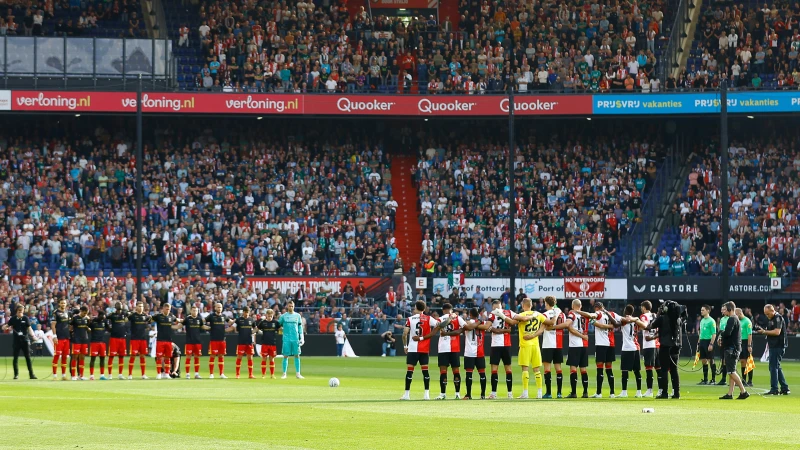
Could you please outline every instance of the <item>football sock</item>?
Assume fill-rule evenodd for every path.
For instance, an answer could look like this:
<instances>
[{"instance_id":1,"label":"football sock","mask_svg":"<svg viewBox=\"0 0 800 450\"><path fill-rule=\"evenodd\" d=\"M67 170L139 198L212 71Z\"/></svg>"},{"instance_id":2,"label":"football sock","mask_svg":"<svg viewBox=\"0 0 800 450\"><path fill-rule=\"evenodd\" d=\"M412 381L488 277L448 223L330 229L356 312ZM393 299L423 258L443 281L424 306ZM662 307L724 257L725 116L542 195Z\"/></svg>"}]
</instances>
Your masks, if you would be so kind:
<instances>
[{"instance_id":1,"label":"football sock","mask_svg":"<svg viewBox=\"0 0 800 450\"><path fill-rule=\"evenodd\" d=\"M275 364L274 360L272 360L269 362L269 366L270 374L273 375L274 375L275 369Z\"/></svg>"},{"instance_id":2,"label":"football sock","mask_svg":"<svg viewBox=\"0 0 800 450\"><path fill-rule=\"evenodd\" d=\"M711 368L711 379L712 381L715 380L717 372L716 364L715 362L711 362L710 366Z\"/></svg>"},{"instance_id":3,"label":"football sock","mask_svg":"<svg viewBox=\"0 0 800 450\"><path fill-rule=\"evenodd\" d=\"M544 380L545 384L546 394L551 394L551 372L549 371L545 371L544 376Z\"/></svg>"},{"instance_id":4,"label":"football sock","mask_svg":"<svg viewBox=\"0 0 800 450\"><path fill-rule=\"evenodd\" d=\"M639 370L635 370L637 371L634 371L635 380L636 380L637 391L641 391L642 383L641 371Z\"/></svg>"},{"instance_id":5,"label":"football sock","mask_svg":"<svg viewBox=\"0 0 800 450\"><path fill-rule=\"evenodd\" d=\"M209 374L212 375L214 374L215 357L214 356L210 356L209 359Z\"/></svg>"},{"instance_id":6,"label":"football sock","mask_svg":"<svg viewBox=\"0 0 800 450\"><path fill-rule=\"evenodd\" d=\"M52 371L54 378L57 374L58 366L59 355L55 355L53 358L52 365Z\"/></svg>"},{"instance_id":7,"label":"football sock","mask_svg":"<svg viewBox=\"0 0 800 450\"><path fill-rule=\"evenodd\" d=\"M261 370L262 376L264 376L266 375L267 365L267 361L266 359L262 359L261 364Z\"/></svg>"},{"instance_id":8,"label":"football sock","mask_svg":"<svg viewBox=\"0 0 800 450\"><path fill-rule=\"evenodd\" d=\"M424 386L424 390L427 391L429 390L430 381L430 377L429 373L428 366L424 366L422 370L423 380Z\"/></svg>"},{"instance_id":9,"label":"football sock","mask_svg":"<svg viewBox=\"0 0 800 450\"><path fill-rule=\"evenodd\" d=\"M507 372L506 375L506 380L507 390L510 394L511 393L513 389L513 375L511 372Z\"/></svg>"},{"instance_id":10,"label":"football sock","mask_svg":"<svg viewBox=\"0 0 800 450\"><path fill-rule=\"evenodd\" d=\"M90 362L90 375L92 376L94 375L94 371L96 358L95 356L92 356Z\"/></svg>"},{"instance_id":11,"label":"football sock","mask_svg":"<svg viewBox=\"0 0 800 450\"><path fill-rule=\"evenodd\" d=\"M557 370L556 375L557 393L560 394L562 393L563 376L561 370Z\"/></svg>"},{"instance_id":12,"label":"football sock","mask_svg":"<svg viewBox=\"0 0 800 450\"><path fill-rule=\"evenodd\" d=\"M131 356L129 359L128 368L129 376L132 376L133 368L135 364L135 356Z\"/></svg>"},{"instance_id":13,"label":"football sock","mask_svg":"<svg viewBox=\"0 0 800 450\"><path fill-rule=\"evenodd\" d=\"M708 364L704 364L703 367L703 381L706 382L708 381L708 372L709 368Z\"/></svg>"},{"instance_id":14,"label":"football sock","mask_svg":"<svg viewBox=\"0 0 800 450\"><path fill-rule=\"evenodd\" d=\"M282 367L284 375L287 372L288 368L288 357L284 357L282 363Z\"/></svg>"},{"instance_id":15,"label":"football sock","mask_svg":"<svg viewBox=\"0 0 800 450\"><path fill-rule=\"evenodd\" d=\"M481 389L481 397L485 397L486 385L486 377L485 372L483 369L479 369L479 374Z\"/></svg>"},{"instance_id":16,"label":"football sock","mask_svg":"<svg viewBox=\"0 0 800 450\"><path fill-rule=\"evenodd\" d=\"M754 372L754 370L752 370L747 374L748 376L748 383L752 383L753 376Z\"/></svg>"},{"instance_id":17,"label":"football sock","mask_svg":"<svg viewBox=\"0 0 800 450\"><path fill-rule=\"evenodd\" d=\"M406 391L410 390L411 383L413 378L413 370L407 370L405 381L405 389Z\"/></svg>"},{"instance_id":18,"label":"football sock","mask_svg":"<svg viewBox=\"0 0 800 450\"><path fill-rule=\"evenodd\" d=\"M301 370L301 363L300 358L299 356L295 356L294 359L294 363L296 374L300 374Z\"/></svg>"},{"instance_id":19,"label":"football sock","mask_svg":"<svg viewBox=\"0 0 800 450\"><path fill-rule=\"evenodd\" d=\"M74 377L76 376L76 370L77 362L77 358L73 356L73 357L70 362L70 368L71 376Z\"/></svg>"},{"instance_id":20,"label":"football sock","mask_svg":"<svg viewBox=\"0 0 800 450\"><path fill-rule=\"evenodd\" d=\"M497 372L498 371L492 371L491 374L491 392L496 393L499 380L499 376Z\"/></svg>"},{"instance_id":21,"label":"football sock","mask_svg":"<svg viewBox=\"0 0 800 450\"><path fill-rule=\"evenodd\" d=\"M253 377L253 370L254 366L253 361L252 359L248 359L248 375L249 377Z\"/></svg>"},{"instance_id":22,"label":"football sock","mask_svg":"<svg viewBox=\"0 0 800 450\"><path fill-rule=\"evenodd\" d=\"M235 374L238 378L240 376L241 366L241 357L238 357L236 360L235 370Z\"/></svg>"},{"instance_id":23,"label":"football sock","mask_svg":"<svg viewBox=\"0 0 800 450\"><path fill-rule=\"evenodd\" d=\"M224 357L220 355L219 357L218 366L219 371L220 375L222 375L224 371ZM288 363L288 362L286 358L283 359Z\"/></svg>"},{"instance_id":24,"label":"football sock","mask_svg":"<svg viewBox=\"0 0 800 450\"><path fill-rule=\"evenodd\" d=\"M622 391L626 391L627 389L628 380L629 376L629 372L627 371L622 371Z\"/></svg>"},{"instance_id":25,"label":"football sock","mask_svg":"<svg viewBox=\"0 0 800 450\"><path fill-rule=\"evenodd\" d=\"M529 372L526 370L522 372L522 384L524 393L527 393L529 384L529 376L530 378Z\"/></svg>"},{"instance_id":26,"label":"football sock","mask_svg":"<svg viewBox=\"0 0 800 450\"><path fill-rule=\"evenodd\" d=\"M186 358L185 365L186 374L190 374L191 362L191 357L187 356Z\"/></svg>"},{"instance_id":27,"label":"football sock","mask_svg":"<svg viewBox=\"0 0 800 450\"><path fill-rule=\"evenodd\" d=\"M140 356L140 367L142 376L144 376L146 372L146 361L144 356Z\"/></svg>"},{"instance_id":28,"label":"football sock","mask_svg":"<svg viewBox=\"0 0 800 450\"><path fill-rule=\"evenodd\" d=\"M65 353L61 358L61 370L62 376L65 375L67 367L67 356Z\"/></svg>"},{"instance_id":29,"label":"football sock","mask_svg":"<svg viewBox=\"0 0 800 450\"><path fill-rule=\"evenodd\" d=\"M78 362L79 377L84 377L85 367L85 363L83 358L81 358Z\"/></svg>"},{"instance_id":30,"label":"football sock","mask_svg":"<svg viewBox=\"0 0 800 450\"><path fill-rule=\"evenodd\" d=\"M454 369L453 379L454 381L455 390L457 394L460 393L461 381L461 377L460 372L458 369Z\"/></svg>"},{"instance_id":31,"label":"football sock","mask_svg":"<svg viewBox=\"0 0 800 450\"><path fill-rule=\"evenodd\" d=\"M534 377L537 390L541 391L542 387L542 381L543 383L542 375L540 371L536 371L535 373L534 371Z\"/></svg>"},{"instance_id":32,"label":"football sock","mask_svg":"<svg viewBox=\"0 0 800 450\"><path fill-rule=\"evenodd\" d=\"M582 385L584 393L588 393L589 381L589 379L588 372L581 372Z\"/></svg>"},{"instance_id":33,"label":"football sock","mask_svg":"<svg viewBox=\"0 0 800 450\"><path fill-rule=\"evenodd\" d=\"M105 357L100 357L100 369L101 375L104 375L105 373ZM109 373L110 375L111 371L109 368Z\"/></svg>"},{"instance_id":34,"label":"football sock","mask_svg":"<svg viewBox=\"0 0 800 450\"><path fill-rule=\"evenodd\" d=\"M615 393L615 377L612 368L606 368L606 376L608 384L610 388L610 395L614 395Z\"/></svg>"},{"instance_id":35,"label":"football sock","mask_svg":"<svg viewBox=\"0 0 800 450\"><path fill-rule=\"evenodd\" d=\"M200 366L200 360L199 356L195 356L194 359L194 365L195 373L198 374L199 374ZM187 374L189 373L187 369Z\"/></svg>"},{"instance_id":36,"label":"football sock","mask_svg":"<svg viewBox=\"0 0 800 450\"><path fill-rule=\"evenodd\" d=\"M646 372L646 385L648 390L652 390L653 386L653 369L647 369Z\"/></svg>"},{"instance_id":37,"label":"football sock","mask_svg":"<svg viewBox=\"0 0 800 450\"><path fill-rule=\"evenodd\" d=\"M578 376L577 372L570 372L570 379L571 393L575 395L577 387Z\"/></svg>"},{"instance_id":38,"label":"football sock","mask_svg":"<svg viewBox=\"0 0 800 450\"><path fill-rule=\"evenodd\" d=\"M447 381L447 376L446 372L440 372L440 390L441 394L445 394L446 393Z\"/></svg>"},{"instance_id":39,"label":"football sock","mask_svg":"<svg viewBox=\"0 0 800 450\"><path fill-rule=\"evenodd\" d=\"M471 398L472 380L473 372L469 369L466 373L466 396Z\"/></svg>"},{"instance_id":40,"label":"football sock","mask_svg":"<svg viewBox=\"0 0 800 450\"><path fill-rule=\"evenodd\" d=\"M603 368L597 368L596 379L596 387L597 385L596 393L601 395L602 391L602 386L604 377L603 372Z\"/></svg>"}]
</instances>

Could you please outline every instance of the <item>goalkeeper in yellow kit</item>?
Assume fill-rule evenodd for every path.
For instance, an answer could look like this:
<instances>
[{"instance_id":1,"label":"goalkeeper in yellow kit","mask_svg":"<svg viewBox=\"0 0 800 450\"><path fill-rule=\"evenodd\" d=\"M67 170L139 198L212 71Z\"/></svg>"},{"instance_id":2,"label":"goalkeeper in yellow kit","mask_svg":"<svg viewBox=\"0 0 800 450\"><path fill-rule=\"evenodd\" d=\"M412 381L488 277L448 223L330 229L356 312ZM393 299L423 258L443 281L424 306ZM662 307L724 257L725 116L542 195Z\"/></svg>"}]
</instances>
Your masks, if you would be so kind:
<instances>
[{"instance_id":1,"label":"goalkeeper in yellow kit","mask_svg":"<svg viewBox=\"0 0 800 450\"><path fill-rule=\"evenodd\" d=\"M538 312L532 310L532 301L529 297L522 300L522 313L514 314L510 318L500 314L494 314L498 317L503 317L504 321L511 325L517 325L520 339L519 344L518 363L522 368L523 392L519 399L528 399L529 367L533 368L535 381L537 388L537 398L542 398L542 376L541 372L542 360L538 336L545 332L545 326L553 326L555 321ZM554 317L558 317L557 313Z\"/></svg>"}]
</instances>

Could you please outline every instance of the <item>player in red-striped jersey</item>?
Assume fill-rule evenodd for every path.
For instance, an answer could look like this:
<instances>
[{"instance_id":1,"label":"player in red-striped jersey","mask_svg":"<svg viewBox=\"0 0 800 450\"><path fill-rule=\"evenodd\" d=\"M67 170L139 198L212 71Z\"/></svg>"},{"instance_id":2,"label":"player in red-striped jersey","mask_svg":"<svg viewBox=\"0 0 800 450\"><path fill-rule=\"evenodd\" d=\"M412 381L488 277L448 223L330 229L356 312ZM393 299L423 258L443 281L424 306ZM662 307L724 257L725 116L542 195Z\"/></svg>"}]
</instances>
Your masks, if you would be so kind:
<instances>
[{"instance_id":1,"label":"player in red-striped jersey","mask_svg":"<svg viewBox=\"0 0 800 450\"><path fill-rule=\"evenodd\" d=\"M641 387L641 378L640 345L637 337L638 331L635 318L630 318L634 312L634 305L627 305L624 310L623 316L621 320L622 325L621 329L623 337L621 359L622 385L621 398L628 398L627 387L630 370L633 371L636 381L637 389L635 397L642 398Z\"/></svg>"},{"instance_id":2,"label":"player in red-striped jersey","mask_svg":"<svg viewBox=\"0 0 800 450\"><path fill-rule=\"evenodd\" d=\"M453 313L451 304L445 303L442 307L442 320L449 316L450 320L440 329L438 344L438 364L440 371L440 395L434 398L438 400L446 399L447 375L448 366L452 369L455 388L455 399L460 399L460 387L461 383L460 368L460 335L466 322L458 315Z\"/></svg>"},{"instance_id":3,"label":"player in red-striped jersey","mask_svg":"<svg viewBox=\"0 0 800 450\"><path fill-rule=\"evenodd\" d=\"M582 398L588 398L588 388L589 384L587 371L588 363L588 319L583 317L576 312L581 310L582 303L577 299L572 301L572 309L569 313L566 321L569 325L567 329L569 333L569 350L567 363L570 367L570 377L571 393L566 398L577 398L576 394L578 375L578 370L580 370L583 389Z\"/></svg>"},{"instance_id":4,"label":"player in red-striped jersey","mask_svg":"<svg viewBox=\"0 0 800 450\"><path fill-rule=\"evenodd\" d=\"M465 344L464 365L466 372L466 393L465 400L471 399L472 378L473 370L477 368L479 374L481 389L481 393L480 398L484 400L486 387L484 344L484 332L492 327L491 323L481 321L477 308L472 308L469 312L470 319L464 326Z\"/></svg>"},{"instance_id":5,"label":"player in red-striped jersey","mask_svg":"<svg viewBox=\"0 0 800 450\"><path fill-rule=\"evenodd\" d=\"M638 319L644 324L638 328L642 331L643 340L641 344L646 374L646 384L647 390L643 397L653 397L652 387L653 389L654 369L657 373L660 368L658 352L659 354L660 343L657 336L657 329L653 330L646 330L648 324L655 319L656 315L651 312L652 308L652 303L648 300L644 300L640 306L641 314Z\"/></svg>"},{"instance_id":6,"label":"player in red-striped jersey","mask_svg":"<svg viewBox=\"0 0 800 450\"><path fill-rule=\"evenodd\" d=\"M438 331L439 322L431 316L425 314L426 304L422 301L417 301L414 306L413 315L407 319L404 329L403 334L404 349L407 355L407 371L405 383L405 391L400 400L410 400L410 388L413 377L413 372L418 363L421 367L424 385L424 399L429 401L429 386L430 378L428 370L430 342L430 338Z\"/></svg>"},{"instance_id":7,"label":"player in red-striped jersey","mask_svg":"<svg viewBox=\"0 0 800 450\"><path fill-rule=\"evenodd\" d=\"M595 342L597 377L597 391L591 398L602 398L602 386L605 372L610 389L610 398L615 398L615 390L613 368L613 363L615 360L614 328L620 324L618 320L613 313L607 312L601 302L595 302L594 307L595 313L589 313L581 311L576 312L586 318L592 319L595 329Z\"/></svg>"},{"instance_id":8,"label":"player in red-striped jersey","mask_svg":"<svg viewBox=\"0 0 800 450\"><path fill-rule=\"evenodd\" d=\"M490 356L491 374L491 393L488 399L497 399L496 395L499 378L498 373L499 364L502 360L505 369L508 398L513 398L513 381L510 350L511 346L511 329L502 318L490 313L489 322L493 325L490 329L491 337L491 352ZM495 300L492 304L493 311L502 308L502 302ZM507 317L512 317L512 312L508 310L503 310L503 314Z\"/></svg>"},{"instance_id":9,"label":"player in red-striped jersey","mask_svg":"<svg viewBox=\"0 0 800 450\"><path fill-rule=\"evenodd\" d=\"M556 298L548 295L545 299L545 315L548 320L554 321L555 325L546 327L542 339L542 354L544 370L544 377L546 392L543 398L547 399L552 398L551 387L551 365L555 367L557 386L557 398L562 398L562 387L563 381L561 364L563 363L563 330L570 326L561 310L556 307Z\"/></svg>"}]
</instances>

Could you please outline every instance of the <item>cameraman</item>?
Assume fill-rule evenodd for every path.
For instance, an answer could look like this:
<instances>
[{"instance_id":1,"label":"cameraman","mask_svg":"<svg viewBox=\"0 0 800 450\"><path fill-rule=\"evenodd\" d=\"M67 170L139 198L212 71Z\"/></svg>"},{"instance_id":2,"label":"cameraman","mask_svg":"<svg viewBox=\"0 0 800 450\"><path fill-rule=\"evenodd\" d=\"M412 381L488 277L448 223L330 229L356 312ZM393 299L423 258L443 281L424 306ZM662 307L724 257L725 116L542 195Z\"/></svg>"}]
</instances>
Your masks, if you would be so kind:
<instances>
[{"instance_id":1,"label":"cameraman","mask_svg":"<svg viewBox=\"0 0 800 450\"><path fill-rule=\"evenodd\" d=\"M15 311L15 316L11 318L8 324L2 326L2 332L11 329L14 336L13 345L13 360L14 380L18 379L19 375L18 358L21 351L26 359L30 379L37 379L33 372L28 337L34 338L33 331L28 317L24 315L24 307L18 304Z\"/></svg>"},{"instance_id":2,"label":"cameraman","mask_svg":"<svg viewBox=\"0 0 800 450\"><path fill-rule=\"evenodd\" d=\"M724 365L729 377L729 389L728 393L719 398L724 400L733 399L734 384L739 388L740 393L737 399L741 400L749 398L749 394L746 390L736 369L736 362L739 358L742 344L740 323L739 319L735 313L736 307L733 302L726 302L722 308L722 312L727 318L725 327L720 334L721 344L724 354Z\"/></svg>"},{"instance_id":3,"label":"cameraman","mask_svg":"<svg viewBox=\"0 0 800 450\"><path fill-rule=\"evenodd\" d=\"M786 347L788 346L785 320L781 315L777 313L773 305L767 304L764 308L764 312L768 319L766 330L756 326L756 333L767 336L767 340L769 351L769 365L771 389L764 395L788 395L790 391L782 370L781 361L784 355ZM781 387L781 391L778 391L778 386L779 382Z\"/></svg>"},{"instance_id":4,"label":"cameraman","mask_svg":"<svg viewBox=\"0 0 800 450\"><path fill-rule=\"evenodd\" d=\"M637 324L641 329L650 330L657 329L660 346L659 358L660 366L658 377L658 385L661 393L656 399L668 399L668 374L671 379L673 390L673 399L680 399L680 382L677 364L682 343L682 336L681 332L683 319L682 307L673 301L666 301L659 307L657 317L648 323L643 322L640 318L626 318Z\"/></svg>"}]
</instances>

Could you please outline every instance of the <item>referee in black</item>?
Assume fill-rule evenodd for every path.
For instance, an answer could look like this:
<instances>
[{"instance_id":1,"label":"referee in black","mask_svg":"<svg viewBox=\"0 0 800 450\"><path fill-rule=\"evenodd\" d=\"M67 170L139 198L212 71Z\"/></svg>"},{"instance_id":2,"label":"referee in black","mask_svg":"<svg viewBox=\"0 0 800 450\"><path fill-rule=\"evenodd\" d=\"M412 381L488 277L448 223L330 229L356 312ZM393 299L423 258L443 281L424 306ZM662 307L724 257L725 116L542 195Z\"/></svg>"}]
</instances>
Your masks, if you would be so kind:
<instances>
[{"instance_id":1,"label":"referee in black","mask_svg":"<svg viewBox=\"0 0 800 450\"><path fill-rule=\"evenodd\" d=\"M728 318L724 329L720 331L721 339L721 346L724 352L724 366L727 370L729 379L729 388L728 393L719 398L725 400L733 399L734 385L739 388L740 393L737 399L742 400L747 399L750 395L746 390L740 377L736 369L736 363L739 359L742 346L740 322L739 319L735 313L736 307L734 303L729 301L722 306L722 313Z\"/></svg>"},{"instance_id":2,"label":"referee in black","mask_svg":"<svg viewBox=\"0 0 800 450\"><path fill-rule=\"evenodd\" d=\"M18 356L21 351L24 354L26 361L30 379L37 379L33 371L28 338L35 338L32 330L29 318L24 315L24 306L18 305L15 310L15 316L11 318L8 324L2 326L2 330L5 331L12 329L13 337L13 367L15 380L19 378Z\"/></svg>"}]
</instances>

